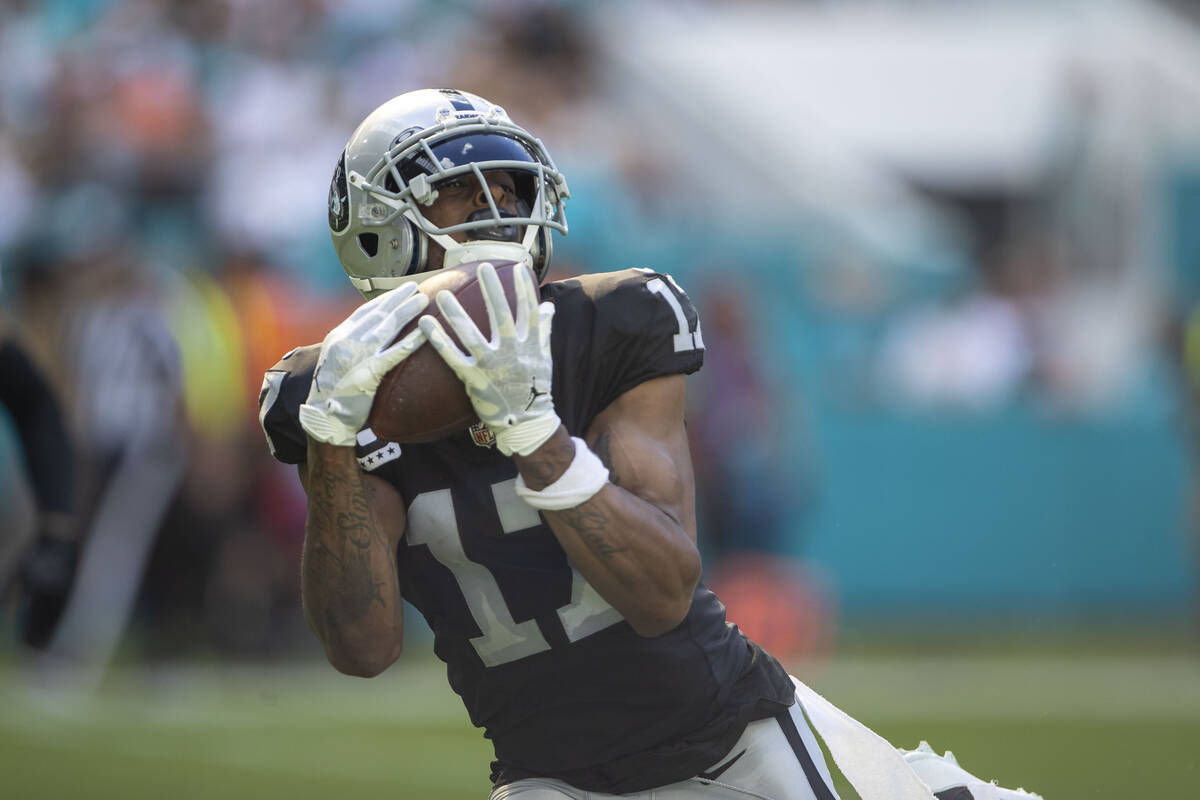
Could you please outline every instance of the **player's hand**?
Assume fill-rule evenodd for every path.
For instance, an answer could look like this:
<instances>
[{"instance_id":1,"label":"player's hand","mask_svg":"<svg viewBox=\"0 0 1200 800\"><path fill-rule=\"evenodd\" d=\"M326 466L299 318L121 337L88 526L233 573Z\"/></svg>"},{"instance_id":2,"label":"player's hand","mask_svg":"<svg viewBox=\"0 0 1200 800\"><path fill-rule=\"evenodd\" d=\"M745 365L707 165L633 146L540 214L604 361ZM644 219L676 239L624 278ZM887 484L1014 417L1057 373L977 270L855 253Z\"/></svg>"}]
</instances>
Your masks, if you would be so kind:
<instances>
[{"instance_id":1,"label":"player's hand","mask_svg":"<svg viewBox=\"0 0 1200 800\"><path fill-rule=\"evenodd\" d=\"M299 420L306 433L316 440L339 446L354 446L358 432L366 423L376 391L383 377L425 342L421 328L417 328L394 344L390 344L402 328L419 315L426 307L428 298L418 293L416 284L410 283L385 293L363 304L327 335L323 342L307 401L299 410Z\"/></svg>"},{"instance_id":2,"label":"player's hand","mask_svg":"<svg viewBox=\"0 0 1200 800\"><path fill-rule=\"evenodd\" d=\"M451 292L443 290L435 297L441 313L468 352L459 351L437 320L430 316L421 317L419 324L427 339L463 382L475 411L496 437L498 448L507 455L531 453L543 444L561 425L551 397L552 369L550 338L554 306L551 302L538 304L538 293L531 271L522 264L514 269L513 277L516 294L516 316L515 321L494 267L486 263L480 266L477 273L491 328L491 339L486 339Z\"/></svg>"},{"instance_id":3,"label":"player's hand","mask_svg":"<svg viewBox=\"0 0 1200 800\"><path fill-rule=\"evenodd\" d=\"M17 628L22 642L39 649L46 649L61 617L78 569L80 543L73 530L74 523L70 515L42 512L41 517L41 530L28 549L21 565Z\"/></svg>"}]
</instances>

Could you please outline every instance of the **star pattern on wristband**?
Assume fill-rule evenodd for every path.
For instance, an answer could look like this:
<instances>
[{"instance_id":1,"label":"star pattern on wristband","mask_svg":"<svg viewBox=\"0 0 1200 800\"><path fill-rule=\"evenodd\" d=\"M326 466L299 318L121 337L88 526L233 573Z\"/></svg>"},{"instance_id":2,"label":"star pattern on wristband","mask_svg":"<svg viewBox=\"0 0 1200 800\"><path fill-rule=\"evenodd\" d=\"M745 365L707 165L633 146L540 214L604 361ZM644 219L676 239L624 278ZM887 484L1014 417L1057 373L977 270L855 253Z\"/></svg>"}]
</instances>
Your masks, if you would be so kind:
<instances>
[{"instance_id":1,"label":"star pattern on wristband","mask_svg":"<svg viewBox=\"0 0 1200 800\"><path fill-rule=\"evenodd\" d=\"M357 459L361 468L367 471L371 471L380 466L396 459L401 455L401 449L399 445L393 442L390 442L385 446Z\"/></svg>"}]
</instances>

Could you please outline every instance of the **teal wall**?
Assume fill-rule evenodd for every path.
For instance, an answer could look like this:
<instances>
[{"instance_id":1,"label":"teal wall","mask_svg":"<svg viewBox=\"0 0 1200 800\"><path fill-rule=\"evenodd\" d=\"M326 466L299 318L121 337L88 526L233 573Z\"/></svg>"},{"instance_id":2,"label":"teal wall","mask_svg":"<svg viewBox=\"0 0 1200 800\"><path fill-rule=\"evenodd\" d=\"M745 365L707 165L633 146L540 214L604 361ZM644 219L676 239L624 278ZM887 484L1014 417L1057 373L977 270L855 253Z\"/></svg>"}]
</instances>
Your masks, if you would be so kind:
<instances>
[{"instance_id":1,"label":"teal wall","mask_svg":"<svg viewBox=\"0 0 1200 800\"><path fill-rule=\"evenodd\" d=\"M810 519L790 538L795 552L827 569L845 613L894 615L916 610L933 610L952 615L1031 615L1035 618L1184 615L1196 589L1196 540L1187 527L1189 462L1178 431L1164 423L1049 421L1029 412L1015 411L984 419L938 419L829 413L815 418L815 441L820 467L819 499Z\"/></svg>"}]
</instances>

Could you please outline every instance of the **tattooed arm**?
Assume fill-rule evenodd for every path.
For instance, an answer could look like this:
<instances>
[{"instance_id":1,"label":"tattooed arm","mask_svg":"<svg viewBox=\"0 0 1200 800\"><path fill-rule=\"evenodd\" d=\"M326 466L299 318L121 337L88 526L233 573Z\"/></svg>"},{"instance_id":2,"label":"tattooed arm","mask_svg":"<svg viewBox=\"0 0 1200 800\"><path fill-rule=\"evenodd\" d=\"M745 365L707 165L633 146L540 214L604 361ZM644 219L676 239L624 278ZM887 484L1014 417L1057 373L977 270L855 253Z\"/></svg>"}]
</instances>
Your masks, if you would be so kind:
<instances>
[{"instance_id":1,"label":"tattooed arm","mask_svg":"<svg viewBox=\"0 0 1200 800\"><path fill-rule=\"evenodd\" d=\"M610 483L588 501L572 509L542 512L576 569L643 636L661 635L678 625L686 615L702 570L696 543L693 472L684 424L685 380L681 374L650 380L623 394L595 418L584 439L610 470ZM529 488L541 490L558 478L570 463L575 451L565 428L561 428L540 448L528 457L515 456L516 464Z\"/></svg>"},{"instance_id":2,"label":"tattooed arm","mask_svg":"<svg viewBox=\"0 0 1200 800\"><path fill-rule=\"evenodd\" d=\"M301 573L302 601L306 619L321 643L331 664L343 673L369 678L382 672L400 655L402 640L402 605L394 555L405 527L405 511L402 498L394 488L379 478L361 473L352 447L339 447L309 440L307 464L301 464L301 478L309 497Z\"/></svg>"}]
</instances>

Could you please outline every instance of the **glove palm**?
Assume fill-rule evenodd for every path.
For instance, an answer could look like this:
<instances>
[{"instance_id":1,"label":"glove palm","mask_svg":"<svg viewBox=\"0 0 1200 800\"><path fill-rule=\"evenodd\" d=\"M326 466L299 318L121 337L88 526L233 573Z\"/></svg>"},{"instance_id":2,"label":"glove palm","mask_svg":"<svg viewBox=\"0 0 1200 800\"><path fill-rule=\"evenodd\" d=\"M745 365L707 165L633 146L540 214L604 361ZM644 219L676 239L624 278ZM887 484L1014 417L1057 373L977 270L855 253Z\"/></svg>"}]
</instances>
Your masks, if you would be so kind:
<instances>
[{"instance_id":1,"label":"glove palm","mask_svg":"<svg viewBox=\"0 0 1200 800\"><path fill-rule=\"evenodd\" d=\"M436 298L441 313L463 344L465 354L455 346L438 320L426 315L419 320L420 330L464 384L475 411L497 438L497 445L506 455L531 453L555 432L561 423L555 411L551 391L553 367L550 346L550 336L554 305L548 301L539 305L536 285L528 268L522 265L515 268L513 275L516 298L516 318L510 310L499 278L492 264L483 263L477 273L491 329L491 337L486 339L452 293L442 290Z\"/></svg>"}]
</instances>

